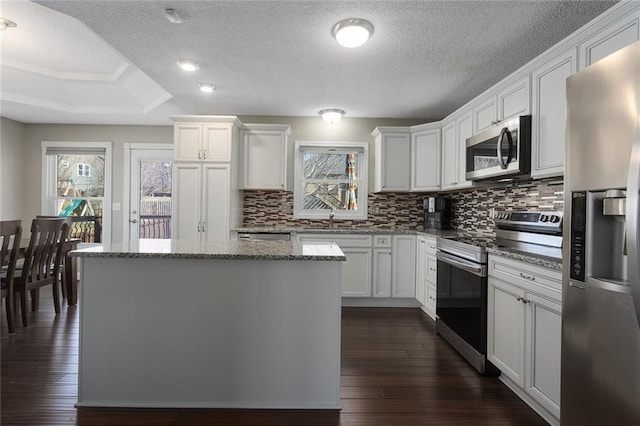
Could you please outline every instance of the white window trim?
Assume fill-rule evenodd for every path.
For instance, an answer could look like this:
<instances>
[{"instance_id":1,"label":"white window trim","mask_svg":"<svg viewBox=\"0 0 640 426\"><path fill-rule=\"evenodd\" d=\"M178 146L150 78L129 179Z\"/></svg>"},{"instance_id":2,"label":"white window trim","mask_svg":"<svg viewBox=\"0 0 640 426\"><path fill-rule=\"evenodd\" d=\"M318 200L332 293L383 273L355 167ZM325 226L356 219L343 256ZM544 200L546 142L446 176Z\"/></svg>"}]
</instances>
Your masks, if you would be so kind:
<instances>
[{"instance_id":1,"label":"white window trim","mask_svg":"<svg viewBox=\"0 0 640 426\"><path fill-rule=\"evenodd\" d=\"M359 197L358 200L358 210L353 211L337 210L334 211L334 219L339 220L345 220L362 221L367 220L368 206L368 150L369 144L366 142L347 142L325 141L295 141L294 176L294 208L293 219L313 219L317 220L328 219L330 212L326 210L311 211L302 209L303 194L304 190L303 185L303 172L302 168L303 160L302 155L305 148L319 148L336 149L342 151L361 151L361 160L359 165L358 176L360 176L361 183L358 188Z\"/></svg>"},{"instance_id":2,"label":"white window trim","mask_svg":"<svg viewBox=\"0 0 640 426\"><path fill-rule=\"evenodd\" d=\"M73 142L51 141L42 141L42 180L41 203L41 214L45 215L56 214L53 210L53 203L48 194L54 194L56 190L55 185L56 178L55 173L55 166L47 163L52 160L47 158L46 152L48 147L57 148L76 148L80 150L83 148L104 148L105 152L105 171L103 216L102 219L102 243L111 243L112 239L111 230L112 212L112 142Z\"/></svg>"}]
</instances>

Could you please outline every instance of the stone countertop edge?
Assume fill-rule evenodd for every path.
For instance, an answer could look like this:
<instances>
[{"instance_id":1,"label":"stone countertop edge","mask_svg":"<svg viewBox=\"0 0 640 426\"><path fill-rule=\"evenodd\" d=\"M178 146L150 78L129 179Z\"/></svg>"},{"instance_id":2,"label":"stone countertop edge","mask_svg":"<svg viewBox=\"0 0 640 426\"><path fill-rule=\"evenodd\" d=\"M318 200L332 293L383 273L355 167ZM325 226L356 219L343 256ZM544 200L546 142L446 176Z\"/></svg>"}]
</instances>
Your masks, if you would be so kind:
<instances>
[{"instance_id":1,"label":"stone countertop edge","mask_svg":"<svg viewBox=\"0 0 640 426\"><path fill-rule=\"evenodd\" d=\"M68 254L73 257L90 258L175 259L210 259L233 260L265 260L288 261L346 261L346 257L337 245L330 243L318 243L310 244L282 241L200 241L178 240L140 240L123 243L109 244L72 251Z\"/></svg>"},{"instance_id":2,"label":"stone countertop edge","mask_svg":"<svg viewBox=\"0 0 640 426\"><path fill-rule=\"evenodd\" d=\"M514 249L490 247L486 249L488 253L520 261L538 266L544 267L558 271L562 271L562 261L563 260L546 256L524 253Z\"/></svg>"}]
</instances>

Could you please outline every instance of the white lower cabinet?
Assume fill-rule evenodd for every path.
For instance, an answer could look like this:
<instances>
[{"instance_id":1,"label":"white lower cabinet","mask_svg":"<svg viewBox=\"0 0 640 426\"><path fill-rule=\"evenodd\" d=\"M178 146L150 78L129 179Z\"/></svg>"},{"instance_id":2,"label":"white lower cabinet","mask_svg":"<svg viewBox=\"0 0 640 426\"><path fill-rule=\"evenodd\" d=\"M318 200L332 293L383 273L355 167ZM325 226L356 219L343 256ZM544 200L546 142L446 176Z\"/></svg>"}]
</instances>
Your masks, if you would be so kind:
<instances>
[{"instance_id":1,"label":"white lower cabinet","mask_svg":"<svg viewBox=\"0 0 640 426\"><path fill-rule=\"evenodd\" d=\"M392 241L392 270L391 297L415 298L416 268L416 236L410 235L394 235Z\"/></svg>"},{"instance_id":2,"label":"white lower cabinet","mask_svg":"<svg viewBox=\"0 0 640 426\"><path fill-rule=\"evenodd\" d=\"M417 236L417 243L416 268L416 298L420 304L423 311L435 320L436 316L436 299L437 261L435 255L437 250L436 245L436 238L429 236Z\"/></svg>"},{"instance_id":3,"label":"white lower cabinet","mask_svg":"<svg viewBox=\"0 0 640 426\"><path fill-rule=\"evenodd\" d=\"M371 249L367 248L349 247L344 247L340 246L347 259L342 268L342 282L343 286L342 293L342 297L367 297L371 296L371 272L372 256Z\"/></svg>"},{"instance_id":4,"label":"white lower cabinet","mask_svg":"<svg viewBox=\"0 0 640 426\"><path fill-rule=\"evenodd\" d=\"M489 255L488 297L488 331L487 354L489 360L502 371L501 379L528 404L551 424L559 424L560 406L561 290L561 272L497 256Z\"/></svg>"}]
</instances>

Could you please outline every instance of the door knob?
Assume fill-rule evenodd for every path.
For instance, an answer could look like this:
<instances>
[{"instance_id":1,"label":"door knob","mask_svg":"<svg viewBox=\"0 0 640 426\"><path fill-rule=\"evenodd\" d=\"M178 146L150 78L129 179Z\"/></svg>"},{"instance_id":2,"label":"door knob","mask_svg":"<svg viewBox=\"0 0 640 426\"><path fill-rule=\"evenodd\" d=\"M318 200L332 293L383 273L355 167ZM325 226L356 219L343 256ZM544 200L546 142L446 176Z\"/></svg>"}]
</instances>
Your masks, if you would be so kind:
<instances>
[{"instance_id":1,"label":"door knob","mask_svg":"<svg viewBox=\"0 0 640 426\"><path fill-rule=\"evenodd\" d=\"M138 222L137 219L133 219L131 220L130 221L130 222L135 224L136 223Z\"/></svg>"}]
</instances>

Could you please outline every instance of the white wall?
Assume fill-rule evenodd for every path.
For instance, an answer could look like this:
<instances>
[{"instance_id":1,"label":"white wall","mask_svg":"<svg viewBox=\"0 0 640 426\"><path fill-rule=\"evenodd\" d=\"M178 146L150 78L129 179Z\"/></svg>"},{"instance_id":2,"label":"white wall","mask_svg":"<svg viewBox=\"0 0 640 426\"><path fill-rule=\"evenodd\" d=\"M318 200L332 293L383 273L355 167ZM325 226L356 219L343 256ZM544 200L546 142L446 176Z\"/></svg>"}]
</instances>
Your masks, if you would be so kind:
<instances>
[{"instance_id":1,"label":"white wall","mask_svg":"<svg viewBox=\"0 0 640 426\"><path fill-rule=\"evenodd\" d=\"M112 142L113 167L112 174L112 202L122 204L124 172L123 168L124 156L123 143L173 143L173 131L172 126L125 126L101 125L71 125L25 124L25 156L31 164L36 165L28 175L25 182L25 188L34 188L25 193L25 213L28 220L41 213L41 160L42 150L41 141L90 142ZM122 237L123 211L114 211L112 215L112 225L111 230L113 242L120 241Z\"/></svg>"},{"instance_id":2,"label":"white wall","mask_svg":"<svg viewBox=\"0 0 640 426\"><path fill-rule=\"evenodd\" d=\"M27 174L24 138L25 138L25 125L21 123L2 117L1 116L0 127L0 220L12 220L19 219L23 220L23 229L28 218L25 212L25 191L29 191L29 187L24 184ZM36 172L41 168L38 162L35 163Z\"/></svg>"}]
</instances>

